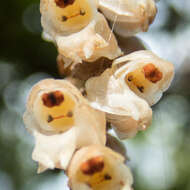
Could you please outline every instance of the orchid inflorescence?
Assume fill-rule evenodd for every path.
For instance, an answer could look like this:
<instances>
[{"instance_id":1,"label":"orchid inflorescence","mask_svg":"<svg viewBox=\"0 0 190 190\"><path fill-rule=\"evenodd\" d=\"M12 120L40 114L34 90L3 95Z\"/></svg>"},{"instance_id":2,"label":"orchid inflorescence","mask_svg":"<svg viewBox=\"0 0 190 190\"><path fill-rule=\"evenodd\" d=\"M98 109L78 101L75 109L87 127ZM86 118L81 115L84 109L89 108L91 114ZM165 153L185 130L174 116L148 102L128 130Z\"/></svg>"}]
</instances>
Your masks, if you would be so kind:
<instances>
[{"instance_id":1,"label":"orchid inflorescence","mask_svg":"<svg viewBox=\"0 0 190 190\"><path fill-rule=\"evenodd\" d=\"M114 137L110 136L109 131L110 126L121 140L134 137L138 131L146 130L151 124L152 116L152 111L151 106L157 103L160 99L164 91L167 90L173 78L174 72L174 68L172 64L160 58L148 50L142 50L129 53L121 47L118 38L125 38L133 35L141 31L145 32L153 21L157 12L156 4L154 0L41 0L40 7L43 30L43 37L47 40L52 41L56 46L58 50L57 62L60 74L64 75L64 79L57 80L53 79L48 79L40 81L32 88L27 101L26 110L23 117L25 125L35 138L35 147L32 156L34 160L38 162L38 172L56 168L64 170L69 179L69 187L73 190L132 190L133 178L130 170L125 164L126 159L125 150L120 151L119 149L123 149Z\"/></svg>"}]
</instances>

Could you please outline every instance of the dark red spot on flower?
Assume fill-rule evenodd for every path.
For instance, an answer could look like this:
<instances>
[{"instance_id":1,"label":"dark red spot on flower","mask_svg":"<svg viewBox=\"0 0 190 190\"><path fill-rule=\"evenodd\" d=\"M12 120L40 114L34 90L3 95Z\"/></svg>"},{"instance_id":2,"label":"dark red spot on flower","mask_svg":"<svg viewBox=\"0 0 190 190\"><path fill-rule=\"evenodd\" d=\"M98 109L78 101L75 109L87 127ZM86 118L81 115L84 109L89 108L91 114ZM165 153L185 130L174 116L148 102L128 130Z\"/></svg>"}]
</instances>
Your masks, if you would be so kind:
<instances>
[{"instance_id":1,"label":"dark red spot on flower","mask_svg":"<svg viewBox=\"0 0 190 190\"><path fill-rule=\"evenodd\" d=\"M109 174L105 174L104 177L105 180L111 180L112 178Z\"/></svg>"},{"instance_id":2,"label":"dark red spot on flower","mask_svg":"<svg viewBox=\"0 0 190 190\"><path fill-rule=\"evenodd\" d=\"M64 22L68 20L68 17L64 16L62 16L62 21Z\"/></svg>"},{"instance_id":3,"label":"dark red spot on flower","mask_svg":"<svg viewBox=\"0 0 190 190\"><path fill-rule=\"evenodd\" d=\"M160 72L158 68L157 68L152 64L151 63L146 65L143 67L144 74L146 79L147 79L153 83L155 83L161 80L163 76L162 72Z\"/></svg>"},{"instance_id":4,"label":"dark red spot on flower","mask_svg":"<svg viewBox=\"0 0 190 190\"><path fill-rule=\"evenodd\" d=\"M120 181L120 185L123 186L126 184L122 181Z\"/></svg>"},{"instance_id":5,"label":"dark red spot on flower","mask_svg":"<svg viewBox=\"0 0 190 190\"><path fill-rule=\"evenodd\" d=\"M57 6L61 8L64 8L68 6L73 4L75 0L54 0Z\"/></svg>"},{"instance_id":6,"label":"dark red spot on flower","mask_svg":"<svg viewBox=\"0 0 190 190\"><path fill-rule=\"evenodd\" d=\"M81 9L80 11L80 15L83 16L87 13L85 11Z\"/></svg>"},{"instance_id":7,"label":"dark red spot on flower","mask_svg":"<svg viewBox=\"0 0 190 190\"><path fill-rule=\"evenodd\" d=\"M48 122L49 123L53 121L55 119L50 115L48 115L47 123Z\"/></svg>"},{"instance_id":8,"label":"dark red spot on flower","mask_svg":"<svg viewBox=\"0 0 190 190\"><path fill-rule=\"evenodd\" d=\"M67 117L71 117L69 118L73 117L73 113L74 112L70 111L67 113Z\"/></svg>"},{"instance_id":9,"label":"dark red spot on flower","mask_svg":"<svg viewBox=\"0 0 190 190\"><path fill-rule=\"evenodd\" d=\"M137 86L138 90L142 93L144 92L144 87L142 86Z\"/></svg>"},{"instance_id":10,"label":"dark red spot on flower","mask_svg":"<svg viewBox=\"0 0 190 190\"><path fill-rule=\"evenodd\" d=\"M64 100L64 94L63 96L62 92L58 91L53 91L55 92L45 93L43 94L42 97L43 104L47 107L52 108L50 107L59 106Z\"/></svg>"},{"instance_id":11,"label":"dark red spot on flower","mask_svg":"<svg viewBox=\"0 0 190 190\"><path fill-rule=\"evenodd\" d=\"M80 170L84 173L82 174L89 175L93 175L94 173L101 172L103 170L104 166L104 161L102 156L97 156L99 157L95 157L91 159L90 159L83 163L80 167Z\"/></svg>"},{"instance_id":12,"label":"dark red spot on flower","mask_svg":"<svg viewBox=\"0 0 190 190\"><path fill-rule=\"evenodd\" d=\"M132 75L128 77L128 81L131 82L133 80L133 76Z\"/></svg>"}]
</instances>

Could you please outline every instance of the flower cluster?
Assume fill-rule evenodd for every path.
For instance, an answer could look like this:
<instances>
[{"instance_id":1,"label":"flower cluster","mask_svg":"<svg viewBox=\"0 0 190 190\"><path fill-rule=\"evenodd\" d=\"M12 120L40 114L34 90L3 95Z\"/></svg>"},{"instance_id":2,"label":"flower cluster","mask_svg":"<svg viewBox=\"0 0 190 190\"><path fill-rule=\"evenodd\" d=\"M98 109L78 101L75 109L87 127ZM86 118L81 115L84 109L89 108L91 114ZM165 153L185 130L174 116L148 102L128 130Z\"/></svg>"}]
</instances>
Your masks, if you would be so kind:
<instances>
[{"instance_id":1,"label":"flower cluster","mask_svg":"<svg viewBox=\"0 0 190 190\"><path fill-rule=\"evenodd\" d=\"M41 18L43 29L43 37L48 40L54 42L58 50L57 62L60 74L64 75L64 79L59 80L51 79L42 80L33 87L29 95L23 119L26 126L29 131L35 138L35 147L32 156L34 160L38 162L38 172L56 168L64 170L69 178L69 187L73 190L132 190L133 178L129 168L125 165L126 153L123 147L118 144L117 140L108 134L108 126L113 128L119 138L124 139L134 137L138 131L143 130L150 126L152 118L152 111L151 106L158 102L165 90L167 90L173 78L174 73L174 69L172 64L160 58L150 51L146 50L136 51L129 54L120 46L118 38L133 35L141 31L147 31L149 26L153 21L157 11L154 0L41 0L40 7L42 17Z\"/></svg>"}]
</instances>

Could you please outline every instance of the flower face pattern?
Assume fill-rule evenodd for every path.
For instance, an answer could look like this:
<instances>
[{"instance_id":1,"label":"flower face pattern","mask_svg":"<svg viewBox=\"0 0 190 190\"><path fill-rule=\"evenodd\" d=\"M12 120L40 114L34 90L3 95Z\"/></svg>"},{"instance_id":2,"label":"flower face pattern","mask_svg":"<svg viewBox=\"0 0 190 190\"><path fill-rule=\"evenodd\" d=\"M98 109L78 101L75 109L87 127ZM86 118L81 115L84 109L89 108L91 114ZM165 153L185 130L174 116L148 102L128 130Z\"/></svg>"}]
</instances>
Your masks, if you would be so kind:
<instances>
[{"instance_id":1,"label":"flower face pattern","mask_svg":"<svg viewBox=\"0 0 190 190\"><path fill-rule=\"evenodd\" d=\"M94 15L96 12L96 2L91 0L71 0L67 1L61 0L41 0L41 7L42 21L42 25L47 33L54 36L59 34L66 35L71 34L71 33L80 31L83 28L89 24L94 17Z\"/></svg>"},{"instance_id":2,"label":"flower face pattern","mask_svg":"<svg viewBox=\"0 0 190 190\"><path fill-rule=\"evenodd\" d=\"M69 95L60 91L56 90L56 91L49 92L47 93L43 93L36 101L34 106L39 108L38 109L35 114L36 118L38 118L39 124L43 119L44 124L49 126L58 131L64 132L74 125L74 120L73 116L74 112L75 102Z\"/></svg>"},{"instance_id":3,"label":"flower face pattern","mask_svg":"<svg viewBox=\"0 0 190 190\"><path fill-rule=\"evenodd\" d=\"M73 190L78 189L108 190L108 189L112 190L116 189L120 190L130 188L133 182L133 179L130 170L123 164L124 158L110 149L100 146L90 146L85 148L84 148L75 153L72 162L71 160L71 165L68 171L69 179L70 177L70 183L69 181L70 186Z\"/></svg>"},{"instance_id":4,"label":"flower face pattern","mask_svg":"<svg viewBox=\"0 0 190 190\"><path fill-rule=\"evenodd\" d=\"M158 102L158 101L161 97L164 91L167 90L173 78L174 74L174 68L172 64L171 63L160 58L151 52L146 50L142 50L144 51L138 51L117 59L113 62L113 68L115 71L115 76L122 81L136 94L144 99L151 105L152 105Z\"/></svg>"}]
</instances>

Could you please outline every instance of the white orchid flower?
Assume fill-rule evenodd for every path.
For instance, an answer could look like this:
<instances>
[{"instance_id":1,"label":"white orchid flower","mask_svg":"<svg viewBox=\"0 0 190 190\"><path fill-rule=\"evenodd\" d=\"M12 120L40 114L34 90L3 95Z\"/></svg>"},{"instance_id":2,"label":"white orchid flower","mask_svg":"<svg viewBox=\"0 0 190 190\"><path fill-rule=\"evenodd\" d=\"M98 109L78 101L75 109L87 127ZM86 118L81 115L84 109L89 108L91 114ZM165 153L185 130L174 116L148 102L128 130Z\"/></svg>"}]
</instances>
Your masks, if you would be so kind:
<instances>
[{"instance_id":1,"label":"white orchid flower","mask_svg":"<svg viewBox=\"0 0 190 190\"><path fill-rule=\"evenodd\" d=\"M76 152L70 164L68 172L69 180L69 185L72 190L130 190L133 182L133 178L129 168L124 164L124 158L119 154L115 152L108 148L101 146L90 146L83 148Z\"/></svg>"},{"instance_id":2,"label":"white orchid flower","mask_svg":"<svg viewBox=\"0 0 190 190\"><path fill-rule=\"evenodd\" d=\"M153 21L157 12L157 9L154 0L99 0L99 7L102 12L112 23L115 32L123 36L129 36L133 35L138 32L145 31L147 31L149 26Z\"/></svg>"},{"instance_id":3,"label":"white orchid flower","mask_svg":"<svg viewBox=\"0 0 190 190\"><path fill-rule=\"evenodd\" d=\"M123 84L127 86L136 94L140 97L144 99L148 102L150 106L153 105L158 102L162 95L164 91L166 91L169 87L173 78L174 74L174 67L171 63L160 58L150 51L146 50L141 50L143 51L138 51L119 58L114 61L112 66L115 71L114 76L124 83Z\"/></svg>"},{"instance_id":4,"label":"white orchid flower","mask_svg":"<svg viewBox=\"0 0 190 190\"><path fill-rule=\"evenodd\" d=\"M41 81L34 86L31 91L28 99L26 112L24 114L24 122L29 131L35 136L35 145L33 153L33 159L39 163L39 172L40 172L48 168L53 169L55 168L66 169L71 158L75 150L81 147L93 144L98 144L105 145L105 118L104 114L90 107L88 103L74 86L68 82L63 80L46 79Z\"/></svg>"},{"instance_id":5,"label":"white orchid flower","mask_svg":"<svg viewBox=\"0 0 190 190\"><path fill-rule=\"evenodd\" d=\"M69 61L76 63L84 61L92 62L102 57L106 57L110 59L113 59L121 55L122 53L118 45L114 35L110 29L104 16L97 11L98 1L94 0L70 0L66 1L62 0L41 0L41 20L43 28L43 35L46 39L54 42L58 48L59 53L65 57Z\"/></svg>"}]
</instances>

